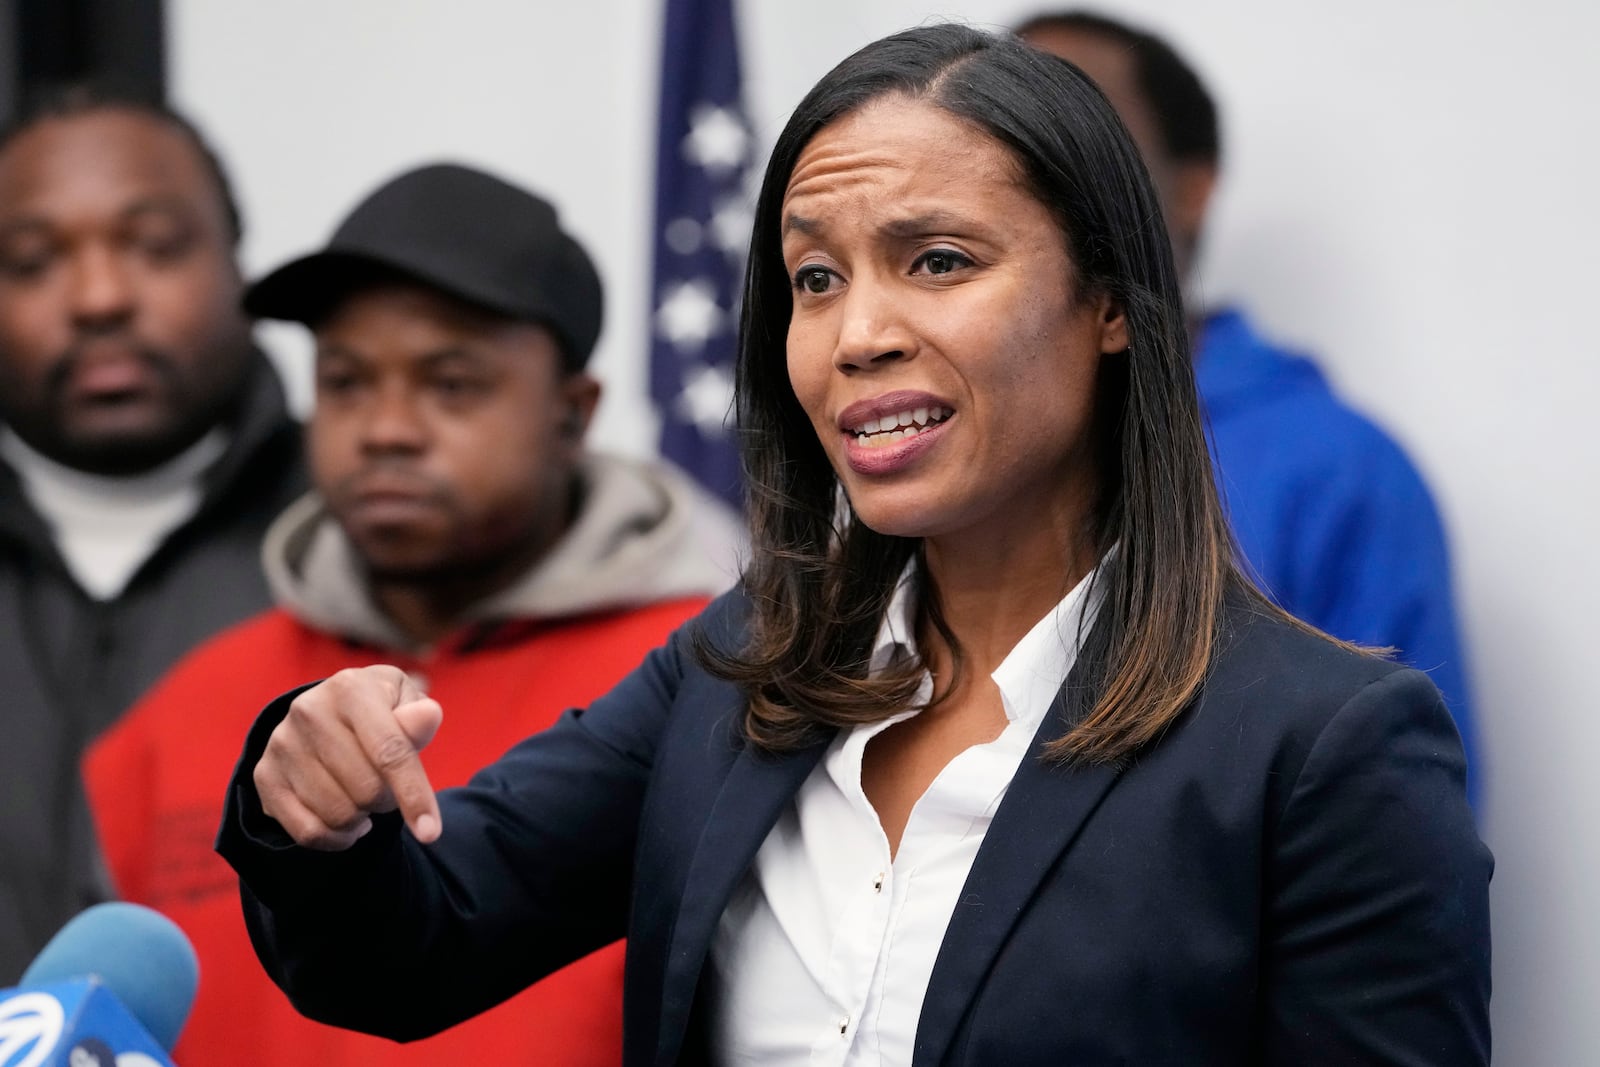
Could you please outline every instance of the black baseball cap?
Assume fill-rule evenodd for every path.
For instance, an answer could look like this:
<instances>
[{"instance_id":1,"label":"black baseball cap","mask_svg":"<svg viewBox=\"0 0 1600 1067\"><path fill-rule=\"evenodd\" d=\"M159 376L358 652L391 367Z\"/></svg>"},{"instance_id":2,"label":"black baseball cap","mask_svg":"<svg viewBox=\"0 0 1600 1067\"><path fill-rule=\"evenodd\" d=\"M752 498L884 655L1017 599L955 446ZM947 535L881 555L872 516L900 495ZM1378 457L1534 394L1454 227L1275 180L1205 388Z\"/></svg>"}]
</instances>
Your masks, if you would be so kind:
<instances>
[{"instance_id":1,"label":"black baseball cap","mask_svg":"<svg viewBox=\"0 0 1600 1067\"><path fill-rule=\"evenodd\" d=\"M489 174L458 164L433 164L403 173L368 196L340 223L325 248L285 264L254 283L244 293L244 308L253 316L315 324L354 287L387 274L398 274L514 319L540 323L556 334L568 369L581 369L588 361L600 331L603 302L601 282L589 255L560 225L556 209L544 199Z\"/></svg>"}]
</instances>

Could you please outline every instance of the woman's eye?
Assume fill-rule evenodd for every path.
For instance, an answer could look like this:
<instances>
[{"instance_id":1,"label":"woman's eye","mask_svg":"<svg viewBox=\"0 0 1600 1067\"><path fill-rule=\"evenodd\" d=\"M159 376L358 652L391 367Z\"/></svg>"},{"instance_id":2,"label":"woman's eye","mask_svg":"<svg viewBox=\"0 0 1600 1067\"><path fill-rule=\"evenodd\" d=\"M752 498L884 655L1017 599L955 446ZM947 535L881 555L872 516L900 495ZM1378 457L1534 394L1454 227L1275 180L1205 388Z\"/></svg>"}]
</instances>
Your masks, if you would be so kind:
<instances>
[{"instance_id":1,"label":"woman's eye","mask_svg":"<svg viewBox=\"0 0 1600 1067\"><path fill-rule=\"evenodd\" d=\"M831 287L831 275L829 271L818 267L803 268L795 274L794 287L798 290L803 290L810 293L819 294L826 292Z\"/></svg>"},{"instance_id":2,"label":"woman's eye","mask_svg":"<svg viewBox=\"0 0 1600 1067\"><path fill-rule=\"evenodd\" d=\"M914 271L919 270L928 274L936 275L950 273L971 264L969 259L959 253L948 250L934 250L921 255L914 265Z\"/></svg>"}]
</instances>

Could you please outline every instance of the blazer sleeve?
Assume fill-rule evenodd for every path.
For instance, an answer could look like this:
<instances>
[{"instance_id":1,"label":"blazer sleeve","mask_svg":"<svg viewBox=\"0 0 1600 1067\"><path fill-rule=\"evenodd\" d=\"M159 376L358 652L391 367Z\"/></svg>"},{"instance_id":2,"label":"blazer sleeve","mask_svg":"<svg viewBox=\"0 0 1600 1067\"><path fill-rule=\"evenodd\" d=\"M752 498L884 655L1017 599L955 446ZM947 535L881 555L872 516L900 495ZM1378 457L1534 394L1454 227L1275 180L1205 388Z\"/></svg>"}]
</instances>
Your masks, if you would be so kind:
<instances>
[{"instance_id":1,"label":"blazer sleeve","mask_svg":"<svg viewBox=\"0 0 1600 1067\"><path fill-rule=\"evenodd\" d=\"M1418 672L1400 669L1366 685L1335 714L1311 746L1278 822L1267 874L1269 895L1264 933L1262 1062L1279 1067L1304 1064L1485 1065L1489 1063L1490 942L1488 892L1493 859L1476 835L1464 796L1464 762L1459 739L1436 689Z\"/></svg>"},{"instance_id":2,"label":"blazer sleeve","mask_svg":"<svg viewBox=\"0 0 1600 1067\"><path fill-rule=\"evenodd\" d=\"M254 725L229 789L217 849L241 876L241 896L250 937L267 971L301 1012L323 1022L401 1040L425 1037L485 1010L552 971L624 935L639 815L656 745L690 652L687 626L586 712L567 711L553 727L519 744L459 789L440 791L442 836L429 847L416 842L395 814L377 817L372 830L346 852L326 853L299 848L261 809L251 772L295 692L275 700ZM457 728L470 729L470 709L457 709Z\"/></svg>"}]
</instances>

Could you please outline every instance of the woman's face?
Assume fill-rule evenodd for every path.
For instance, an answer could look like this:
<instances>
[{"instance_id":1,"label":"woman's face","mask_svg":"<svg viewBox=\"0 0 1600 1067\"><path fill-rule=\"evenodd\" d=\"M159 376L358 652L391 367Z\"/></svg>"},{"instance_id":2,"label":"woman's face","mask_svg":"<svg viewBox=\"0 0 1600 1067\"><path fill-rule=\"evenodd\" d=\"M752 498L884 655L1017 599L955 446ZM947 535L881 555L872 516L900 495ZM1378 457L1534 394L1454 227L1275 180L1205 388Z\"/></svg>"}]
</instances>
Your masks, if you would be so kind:
<instances>
[{"instance_id":1,"label":"woman's face","mask_svg":"<svg viewBox=\"0 0 1600 1067\"><path fill-rule=\"evenodd\" d=\"M821 130L799 156L787 187L782 212L782 252L794 293L786 356L791 384L861 519L880 533L926 538L979 537L997 545L1023 537L1081 530L1095 499L1096 480L1089 437L1097 369L1103 354L1126 348L1124 320L1109 300L1078 295L1064 236L1052 214L1024 186L1019 165L1005 146L939 108L898 95L872 101Z\"/></svg>"}]
</instances>

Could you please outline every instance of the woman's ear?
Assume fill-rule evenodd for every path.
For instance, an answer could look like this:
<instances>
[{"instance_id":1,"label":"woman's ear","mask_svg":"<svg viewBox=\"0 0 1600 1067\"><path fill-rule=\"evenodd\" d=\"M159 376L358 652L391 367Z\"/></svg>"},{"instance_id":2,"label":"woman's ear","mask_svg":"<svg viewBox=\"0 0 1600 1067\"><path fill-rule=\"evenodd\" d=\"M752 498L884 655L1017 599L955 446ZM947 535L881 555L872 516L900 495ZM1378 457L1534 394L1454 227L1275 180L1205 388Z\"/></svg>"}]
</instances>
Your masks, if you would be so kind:
<instances>
[{"instance_id":1,"label":"woman's ear","mask_svg":"<svg viewBox=\"0 0 1600 1067\"><path fill-rule=\"evenodd\" d=\"M1129 345L1126 318L1121 304L1108 294L1103 294L1100 299L1097 311L1100 328L1100 351L1104 354L1118 354L1126 351Z\"/></svg>"}]
</instances>

